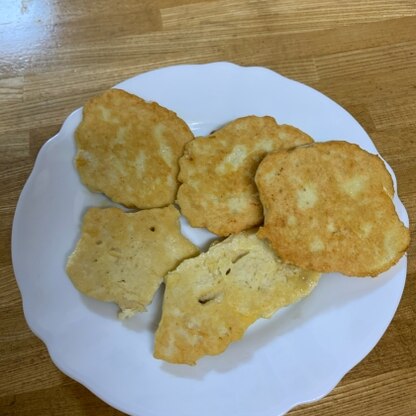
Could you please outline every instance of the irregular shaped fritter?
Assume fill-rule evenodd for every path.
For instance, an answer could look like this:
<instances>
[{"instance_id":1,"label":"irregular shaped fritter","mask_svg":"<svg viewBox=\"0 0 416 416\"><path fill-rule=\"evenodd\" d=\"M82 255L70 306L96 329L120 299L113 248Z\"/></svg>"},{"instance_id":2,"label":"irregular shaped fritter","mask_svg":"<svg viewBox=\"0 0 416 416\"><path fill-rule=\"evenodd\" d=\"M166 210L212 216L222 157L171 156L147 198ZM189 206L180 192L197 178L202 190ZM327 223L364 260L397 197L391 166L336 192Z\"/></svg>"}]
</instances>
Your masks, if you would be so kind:
<instances>
[{"instance_id":1,"label":"irregular shaped fritter","mask_svg":"<svg viewBox=\"0 0 416 416\"><path fill-rule=\"evenodd\" d=\"M166 286L164 296L162 317L156 333L154 353L155 357L173 363L193 364L204 355L215 355L225 350L230 343L241 338L248 326L261 317L270 317L277 309L290 304L309 294L318 282L320 274L303 270L297 267L285 264L276 256L268 244L258 238L254 230L249 230L229 237L225 240L211 246L207 252L181 263L177 269L167 274L165 281Z\"/></svg>"},{"instance_id":2,"label":"irregular shaped fritter","mask_svg":"<svg viewBox=\"0 0 416 416\"><path fill-rule=\"evenodd\" d=\"M84 105L83 118L76 132L77 153L75 163L82 181L90 190L104 193L114 201L129 207L146 208L163 207L174 202L177 190L178 159L182 155L185 144L194 138L187 124L173 112L153 102L148 102L123 90L111 89L99 96L91 99Z\"/></svg>"},{"instance_id":3,"label":"irregular shaped fritter","mask_svg":"<svg viewBox=\"0 0 416 416\"><path fill-rule=\"evenodd\" d=\"M268 240L277 253L283 260L304 268L321 272L339 272L352 276L375 276L388 269L400 259L409 245L409 231L398 218L392 199L394 193L393 182L383 162L378 156L368 153L355 144L337 141L317 143L287 151L279 152L266 156L259 166L255 178L264 208L265 218L264 227L259 230L258 236Z\"/></svg>"},{"instance_id":4,"label":"irregular shaped fritter","mask_svg":"<svg viewBox=\"0 0 416 416\"><path fill-rule=\"evenodd\" d=\"M199 250L181 234L179 220L179 211L172 205L165 208L145 210L134 213L127 213L117 208L90 208L84 216L81 236L74 251L68 259L67 272L77 289L86 295L102 301L112 301L118 304L121 310L119 318L128 317L139 311L145 311L167 272L173 269L184 259L198 254Z\"/></svg>"},{"instance_id":5,"label":"irregular shaped fritter","mask_svg":"<svg viewBox=\"0 0 416 416\"><path fill-rule=\"evenodd\" d=\"M219 130L206 137L191 141L185 147L184 155L180 159L179 181L182 182L178 192L177 201L180 206L182 213L194 227L203 227L220 236L226 236L261 224L263 219L262 207L259 199L254 177L258 164L265 155L270 152L312 142L310 137L296 128L288 125L278 125L272 116L263 117L249 116L235 120Z\"/></svg>"}]
</instances>

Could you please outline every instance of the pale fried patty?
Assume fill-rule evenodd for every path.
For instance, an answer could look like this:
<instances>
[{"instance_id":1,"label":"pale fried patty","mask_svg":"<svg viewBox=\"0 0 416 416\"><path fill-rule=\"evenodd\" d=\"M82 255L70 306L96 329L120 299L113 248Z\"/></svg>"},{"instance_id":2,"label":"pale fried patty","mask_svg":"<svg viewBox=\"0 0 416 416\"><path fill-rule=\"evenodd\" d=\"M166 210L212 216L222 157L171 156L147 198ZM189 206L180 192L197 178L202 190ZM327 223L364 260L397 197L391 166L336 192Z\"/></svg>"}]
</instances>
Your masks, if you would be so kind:
<instances>
[{"instance_id":1,"label":"pale fried patty","mask_svg":"<svg viewBox=\"0 0 416 416\"><path fill-rule=\"evenodd\" d=\"M281 149L291 148L298 145L312 142L311 137L294 127L285 125L278 125L274 119L268 116L264 117L249 116L235 120L209 136L191 141L186 145L184 154L180 161L179 181L183 183L179 189L177 199L182 213L194 227L204 227L217 235L224 236L261 224L263 219L262 209L254 179L255 172L260 161L267 153Z\"/></svg>"},{"instance_id":2,"label":"pale fried patty","mask_svg":"<svg viewBox=\"0 0 416 416\"><path fill-rule=\"evenodd\" d=\"M257 238L255 230L249 230L229 237L225 240L214 245L206 252L194 258L183 261L177 269L167 274L165 279L166 287L164 296L162 317L155 338L154 357L173 363L194 364L201 356L218 354L225 350L230 343L241 338L248 326L261 317L270 317L277 309L292 303L309 294L318 282L320 274L303 270L297 267L285 264L278 258L268 244Z\"/></svg>"},{"instance_id":3,"label":"pale fried patty","mask_svg":"<svg viewBox=\"0 0 416 416\"><path fill-rule=\"evenodd\" d=\"M374 276L388 269L399 260L409 245L409 232L398 218L392 199L394 191L392 180L382 160L377 156L364 151L358 145L337 141L317 143L268 155L260 164L255 177L265 214L265 223L257 235L269 241L276 252L283 260L304 268L321 272L340 272L347 275L358 276Z\"/></svg>"},{"instance_id":4,"label":"pale fried patty","mask_svg":"<svg viewBox=\"0 0 416 416\"><path fill-rule=\"evenodd\" d=\"M173 112L153 102L147 102L136 96L121 90L111 89L99 96L91 99L85 104L83 111L83 119L76 132L77 153L75 163L82 181L90 190L104 193L113 200L129 207L146 208L162 207L174 202L177 190L178 158L182 155L184 145L194 138L187 124Z\"/></svg>"},{"instance_id":5,"label":"pale fried patty","mask_svg":"<svg viewBox=\"0 0 416 416\"><path fill-rule=\"evenodd\" d=\"M127 213L117 208L90 208L84 216L81 236L74 251L68 259L67 272L75 286L84 294L99 300L116 302L121 310L120 318L127 317L139 311L145 311L167 272L173 269L184 259L197 254L199 250L180 233L179 212L172 205L165 208L145 210L134 213Z\"/></svg>"}]
</instances>

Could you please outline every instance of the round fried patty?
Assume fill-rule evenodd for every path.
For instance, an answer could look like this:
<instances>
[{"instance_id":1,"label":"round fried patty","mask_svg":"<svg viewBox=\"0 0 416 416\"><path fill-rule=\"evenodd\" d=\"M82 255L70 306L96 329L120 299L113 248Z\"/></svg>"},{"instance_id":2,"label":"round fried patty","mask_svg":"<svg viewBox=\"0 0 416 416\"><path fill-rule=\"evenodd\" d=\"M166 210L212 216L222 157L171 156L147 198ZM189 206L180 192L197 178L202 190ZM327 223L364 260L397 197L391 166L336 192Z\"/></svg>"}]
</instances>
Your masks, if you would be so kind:
<instances>
[{"instance_id":1,"label":"round fried patty","mask_svg":"<svg viewBox=\"0 0 416 416\"><path fill-rule=\"evenodd\" d=\"M261 224L263 220L263 213L256 186L254 182L254 177L258 164L267 153L281 149L291 148L298 145L313 142L310 137L296 128L288 125L278 125L272 116L263 117L249 116L237 119L207 137L199 138L190 142L186 145L184 154L180 161L179 181L183 183L179 189L177 199L182 213L194 227L203 227L220 236L226 236Z\"/></svg>"},{"instance_id":2,"label":"round fried patty","mask_svg":"<svg viewBox=\"0 0 416 416\"><path fill-rule=\"evenodd\" d=\"M359 146L345 142L333 141L324 143L316 143L286 151L279 152L266 156L259 166L255 178L264 208L265 222L257 235L268 240L277 253L283 260L304 268L321 272L338 272L354 276L374 276L388 269L399 260L409 245L409 233L397 216L392 199L394 192L392 180L382 160L377 156L362 150Z\"/></svg>"},{"instance_id":3,"label":"round fried patty","mask_svg":"<svg viewBox=\"0 0 416 416\"><path fill-rule=\"evenodd\" d=\"M121 90L111 89L100 96L90 99L85 105L83 111L83 119L76 132L77 153L75 162L82 181L90 190L104 193L111 199L128 207L147 208L162 207L174 202L177 190L178 159L183 153L183 146L194 137L186 124L173 112L153 102L147 102L136 96Z\"/></svg>"}]
</instances>

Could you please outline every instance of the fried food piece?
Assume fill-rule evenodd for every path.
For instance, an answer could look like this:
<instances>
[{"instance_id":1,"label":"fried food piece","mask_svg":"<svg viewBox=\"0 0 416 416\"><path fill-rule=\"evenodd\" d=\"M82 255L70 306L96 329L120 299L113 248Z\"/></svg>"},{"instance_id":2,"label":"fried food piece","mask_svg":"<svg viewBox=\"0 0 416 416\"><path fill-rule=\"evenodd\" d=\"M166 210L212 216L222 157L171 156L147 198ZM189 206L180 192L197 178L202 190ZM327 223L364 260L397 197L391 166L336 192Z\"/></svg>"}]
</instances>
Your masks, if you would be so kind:
<instances>
[{"instance_id":1,"label":"fried food piece","mask_svg":"<svg viewBox=\"0 0 416 416\"><path fill-rule=\"evenodd\" d=\"M184 259L198 254L199 250L180 233L179 211L172 205L165 208L145 210L134 213L127 213L117 208L90 208L84 216L81 236L74 251L68 259L67 272L76 288L86 295L98 300L116 302L121 310L119 317L124 318L146 309L167 272L173 269Z\"/></svg>"},{"instance_id":2,"label":"fried food piece","mask_svg":"<svg viewBox=\"0 0 416 416\"><path fill-rule=\"evenodd\" d=\"M263 217L262 209L254 179L255 172L260 161L268 152L290 148L299 145L312 142L310 137L294 127L286 125L278 125L271 116L262 117L249 116L237 119L207 137L191 141L185 147L184 155L180 159L179 181L182 182L178 192L177 201L180 206L182 213L194 227L204 227L217 235L224 236L257 226L262 223Z\"/></svg>"},{"instance_id":3,"label":"fried food piece","mask_svg":"<svg viewBox=\"0 0 416 416\"><path fill-rule=\"evenodd\" d=\"M241 338L248 326L258 319L270 317L276 310L292 303L309 294L318 282L320 274L303 270L297 267L285 264L278 258L268 244L256 237L256 230L249 230L229 237L220 243L212 245L208 251L194 258L186 260L179 265L177 269L167 274L165 278L166 287L164 296L162 317L156 333L154 353L155 357L173 363L193 364L204 355L214 355L223 352L230 343Z\"/></svg>"},{"instance_id":4,"label":"fried food piece","mask_svg":"<svg viewBox=\"0 0 416 416\"><path fill-rule=\"evenodd\" d=\"M194 138L187 124L173 112L153 102L147 102L136 96L122 90L110 89L100 96L90 99L85 105L83 111L83 119L76 132L77 153L75 163L82 181L90 190L104 193L114 201L129 207L146 208L163 207L174 202L177 190L178 159L183 153L184 145Z\"/></svg>"},{"instance_id":5,"label":"fried food piece","mask_svg":"<svg viewBox=\"0 0 416 416\"><path fill-rule=\"evenodd\" d=\"M375 276L388 269L400 259L409 245L409 231L398 218L392 199L394 193L393 182L383 162L378 156L368 153L355 144L337 141L318 143L268 155L260 164L255 177L265 214L264 227L259 229L258 236L268 240L279 256L285 261L307 269L322 272L339 272L351 276Z\"/></svg>"}]
</instances>

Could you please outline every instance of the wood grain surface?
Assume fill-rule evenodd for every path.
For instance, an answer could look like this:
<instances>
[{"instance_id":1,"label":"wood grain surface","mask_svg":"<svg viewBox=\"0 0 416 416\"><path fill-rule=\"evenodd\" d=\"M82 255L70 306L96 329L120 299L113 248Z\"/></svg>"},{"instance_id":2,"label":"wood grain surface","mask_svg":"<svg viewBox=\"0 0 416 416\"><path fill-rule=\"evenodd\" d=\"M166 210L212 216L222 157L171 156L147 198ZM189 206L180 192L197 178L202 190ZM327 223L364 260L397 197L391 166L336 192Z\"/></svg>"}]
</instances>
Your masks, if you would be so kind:
<instances>
[{"instance_id":1,"label":"wood grain surface","mask_svg":"<svg viewBox=\"0 0 416 416\"><path fill-rule=\"evenodd\" d=\"M10 235L16 202L42 144L56 133L69 113L82 105L87 98L131 76L154 68L181 63L201 63L227 60L243 65L265 66L289 77L310 85L337 101L357 119L371 136L380 152L396 173L399 194L410 215L412 241L415 237L416 199L416 0L318 0L246 1L224 0L91 1L85 0L0 0L0 7L0 310L0 415L121 415L76 382L63 375L52 363L42 342L30 331L23 316L22 305L11 262ZM412 242L408 255L409 266L406 287L398 310L386 333L371 353L345 376L331 393L319 401L294 408L289 414L294 416L319 415L367 415L371 416L416 415L416 322L415 246Z\"/></svg>"}]
</instances>

